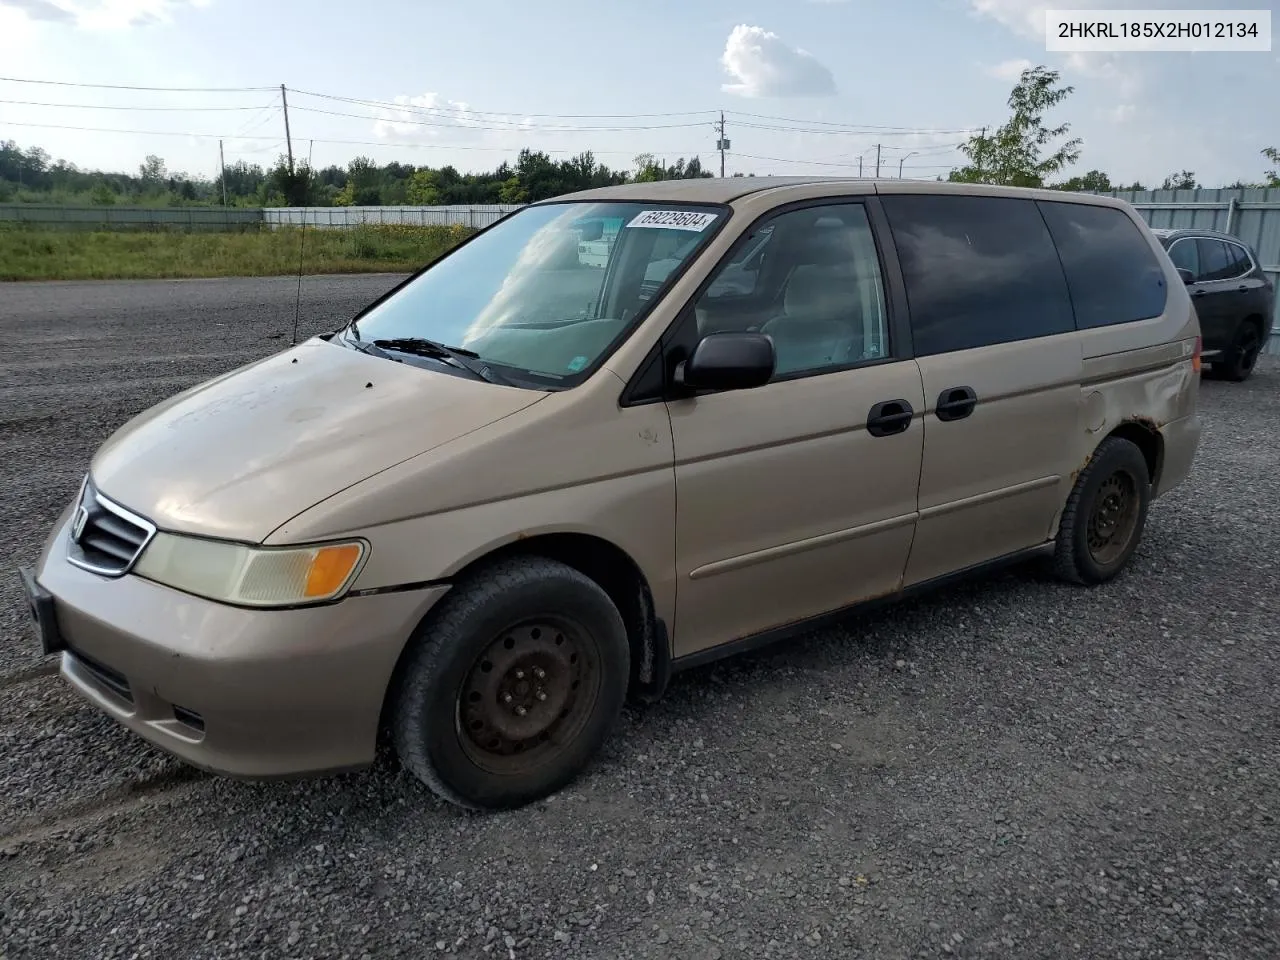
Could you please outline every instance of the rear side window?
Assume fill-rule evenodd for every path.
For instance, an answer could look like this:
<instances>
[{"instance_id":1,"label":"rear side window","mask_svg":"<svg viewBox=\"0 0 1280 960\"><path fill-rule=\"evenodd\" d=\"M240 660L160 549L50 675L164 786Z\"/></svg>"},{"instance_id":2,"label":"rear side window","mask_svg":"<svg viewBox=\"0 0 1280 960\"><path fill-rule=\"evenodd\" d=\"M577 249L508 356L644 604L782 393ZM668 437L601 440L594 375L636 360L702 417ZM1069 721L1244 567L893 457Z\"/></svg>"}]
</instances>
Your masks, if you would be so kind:
<instances>
[{"instance_id":1,"label":"rear side window","mask_svg":"<svg viewBox=\"0 0 1280 960\"><path fill-rule=\"evenodd\" d=\"M1041 202L1040 207L1057 247L1067 279L1078 328L1087 329L1156 317L1163 313L1167 299L1167 283L1160 261L1141 231L1122 210L1110 207L1075 203Z\"/></svg>"},{"instance_id":2,"label":"rear side window","mask_svg":"<svg viewBox=\"0 0 1280 960\"><path fill-rule=\"evenodd\" d=\"M1070 299L1057 252L1034 201L1000 197L901 195L882 198L902 266L909 304L915 355L924 356L1068 332L1074 329Z\"/></svg>"},{"instance_id":3,"label":"rear side window","mask_svg":"<svg viewBox=\"0 0 1280 960\"><path fill-rule=\"evenodd\" d=\"M1198 280L1208 282L1226 279L1232 276L1234 272L1226 244L1221 240L1210 238L1201 237L1196 239L1201 267Z\"/></svg>"},{"instance_id":4,"label":"rear side window","mask_svg":"<svg viewBox=\"0 0 1280 960\"><path fill-rule=\"evenodd\" d=\"M1243 246L1232 243L1226 243L1227 250L1232 262L1231 278L1239 277L1249 272L1253 267L1250 255Z\"/></svg>"}]
</instances>

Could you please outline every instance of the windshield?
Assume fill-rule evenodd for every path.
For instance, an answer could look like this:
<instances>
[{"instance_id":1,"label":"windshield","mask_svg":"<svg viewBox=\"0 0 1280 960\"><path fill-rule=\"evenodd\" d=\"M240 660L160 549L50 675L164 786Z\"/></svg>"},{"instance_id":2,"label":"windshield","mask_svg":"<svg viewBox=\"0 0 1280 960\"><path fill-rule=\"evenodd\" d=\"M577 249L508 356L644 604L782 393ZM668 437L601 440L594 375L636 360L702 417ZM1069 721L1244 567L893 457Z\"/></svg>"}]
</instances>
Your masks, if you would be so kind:
<instances>
[{"instance_id":1,"label":"windshield","mask_svg":"<svg viewBox=\"0 0 1280 960\"><path fill-rule=\"evenodd\" d=\"M705 245L727 217L726 208L637 202L566 202L528 206L449 254L361 316L346 336L364 341L421 338L475 353L483 362L507 367L542 384L570 386L584 378L637 324L672 275Z\"/></svg>"}]
</instances>

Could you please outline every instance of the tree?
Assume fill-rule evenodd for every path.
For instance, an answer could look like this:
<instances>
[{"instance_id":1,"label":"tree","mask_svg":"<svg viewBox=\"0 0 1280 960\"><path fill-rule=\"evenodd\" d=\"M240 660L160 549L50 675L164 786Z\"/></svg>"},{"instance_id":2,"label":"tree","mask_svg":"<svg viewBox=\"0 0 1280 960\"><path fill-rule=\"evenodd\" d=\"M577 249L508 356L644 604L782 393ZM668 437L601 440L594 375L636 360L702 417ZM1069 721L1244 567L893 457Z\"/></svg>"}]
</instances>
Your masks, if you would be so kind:
<instances>
[{"instance_id":1,"label":"tree","mask_svg":"<svg viewBox=\"0 0 1280 960\"><path fill-rule=\"evenodd\" d=\"M1193 171L1182 170L1166 177L1159 189L1164 190L1193 190L1199 187Z\"/></svg>"},{"instance_id":2,"label":"tree","mask_svg":"<svg viewBox=\"0 0 1280 960\"><path fill-rule=\"evenodd\" d=\"M1098 170L1091 170L1084 174L1073 177L1061 183L1052 185L1052 189L1080 192L1109 192L1115 189L1106 173Z\"/></svg>"},{"instance_id":3,"label":"tree","mask_svg":"<svg viewBox=\"0 0 1280 960\"><path fill-rule=\"evenodd\" d=\"M1057 105L1075 90L1073 86L1058 86L1059 73L1041 65L1023 71L1008 100L1012 115L1009 121L989 136L983 133L971 137L960 149L970 160L970 164L951 172L948 179L953 182L984 183L1032 187L1042 187L1046 177L1057 173L1079 159L1081 139L1075 138L1063 142L1047 156L1041 156L1052 142L1068 133L1070 126L1067 122L1055 127L1046 127L1043 118L1046 111Z\"/></svg>"},{"instance_id":4,"label":"tree","mask_svg":"<svg viewBox=\"0 0 1280 960\"><path fill-rule=\"evenodd\" d=\"M146 155L144 163L139 166L139 177L145 186L153 188L161 185L165 180L167 175L165 161L157 155Z\"/></svg>"},{"instance_id":5,"label":"tree","mask_svg":"<svg viewBox=\"0 0 1280 960\"><path fill-rule=\"evenodd\" d=\"M1280 165L1280 149L1273 147L1266 147L1261 152L1264 157L1272 163ZM1280 187L1280 171L1273 169L1265 172L1266 186L1271 187Z\"/></svg>"},{"instance_id":6,"label":"tree","mask_svg":"<svg viewBox=\"0 0 1280 960\"><path fill-rule=\"evenodd\" d=\"M114 205L116 198L116 194L111 188L110 184L103 180L95 186L90 195L91 202L95 205Z\"/></svg>"},{"instance_id":7,"label":"tree","mask_svg":"<svg viewBox=\"0 0 1280 960\"><path fill-rule=\"evenodd\" d=\"M412 205L427 206L440 205L440 193L435 171L425 168L415 171L410 178L407 193L407 202Z\"/></svg>"},{"instance_id":8,"label":"tree","mask_svg":"<svg viewBox=\"0 0 1280 960\"><path fill-rule=\"evenodd\" d=\"M279 156L276 164L272 169L264 194L273 193L283 199L284 205L295 207L311 205L314 178L312 170L305 161L300 161L291 168L285 156Z\"/></svg>"}]
</instances>

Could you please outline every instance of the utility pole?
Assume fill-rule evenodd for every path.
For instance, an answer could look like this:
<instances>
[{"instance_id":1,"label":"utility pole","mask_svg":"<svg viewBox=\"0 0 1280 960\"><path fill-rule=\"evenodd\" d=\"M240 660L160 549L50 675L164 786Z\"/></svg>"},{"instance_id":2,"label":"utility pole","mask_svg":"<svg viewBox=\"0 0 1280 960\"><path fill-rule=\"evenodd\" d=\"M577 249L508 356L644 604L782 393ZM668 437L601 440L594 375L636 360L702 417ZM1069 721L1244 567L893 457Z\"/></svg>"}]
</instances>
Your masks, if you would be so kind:
<instances>
[{"instance_id":1,"label":"utility pole","mask_svg":"<svg viewBox=\"0 0 1280 960\"><path fill-rule=\"evenodd\" d=\"M880 176L881 156L881 144L876 144L876 157L875 176L878 180Z\"/></svg>"},{"instance_id":2,"label":"utility pole","mask_svg":"<svg viewBox=\"0 0 1280 960\"><path fill-rule=\"evenodd\" d=\"M281 91L286 140L288 164L289 173L292 175L294 171L293 153L292 148L288 114L287 94L285 85L282 83L280 87Z\"/></svg>"},{"instance_id":3,"label":"utility pole","mask_svg":"<svg viewBox=\"0 0 1280 960\"><path fill-rule=\"evenodd\" d=\"M222 189L222 196L224 209L228 206L227 199L227 187L226 180L225 161L223 149L223 142L220 138L219 143L220 166Z\"/></svg>"},{"instance_id":4,"label":"utility pole","mask_svg":"<svg viewBox=\"0 0 1280 960\"><path fill-rule=\"evenodd\" d=\"M730 147L730 141L725 138L725 120L723 111L721 111L719 121L716 125L718 136L716 147L720 154L720 177L725 178L725 156L726 152Z\"/></svg>"},{"instance_id":5,"label":"utility pole","mask_svg":"<svg viewBox=\"0 0 1280 960\"><path fill-rule=\"evenodd\" d=\"M857 158L858 162L859 172L858 177L861 178L863 177L863 156L859 155Z\"/></svg>"}]
</instances>

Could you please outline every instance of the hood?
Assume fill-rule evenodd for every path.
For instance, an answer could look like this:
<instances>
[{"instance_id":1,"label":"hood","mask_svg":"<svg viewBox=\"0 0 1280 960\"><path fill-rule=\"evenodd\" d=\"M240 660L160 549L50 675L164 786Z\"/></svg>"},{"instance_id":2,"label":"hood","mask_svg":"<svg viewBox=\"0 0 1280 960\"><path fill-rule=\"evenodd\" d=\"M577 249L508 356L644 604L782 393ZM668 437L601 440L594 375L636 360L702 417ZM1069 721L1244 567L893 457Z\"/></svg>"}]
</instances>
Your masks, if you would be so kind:
<instances>
[{"instance_id":1,"label":"hood","mask_svg":"<svg viewBox=\"0 0 1280 960\"><path fill-rule=\"evenodd\" d=\"M547 395L540 392L500 386L377 357L316 339L202 384L157 405L128 422L98 450L90 470L101 492L167 530L260 543L280 524L323 499L378 472L524 409Z\"/></svg>"}]
</instances>

